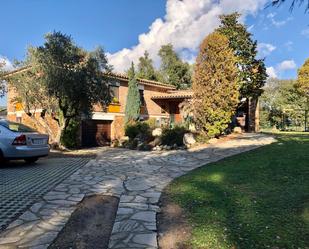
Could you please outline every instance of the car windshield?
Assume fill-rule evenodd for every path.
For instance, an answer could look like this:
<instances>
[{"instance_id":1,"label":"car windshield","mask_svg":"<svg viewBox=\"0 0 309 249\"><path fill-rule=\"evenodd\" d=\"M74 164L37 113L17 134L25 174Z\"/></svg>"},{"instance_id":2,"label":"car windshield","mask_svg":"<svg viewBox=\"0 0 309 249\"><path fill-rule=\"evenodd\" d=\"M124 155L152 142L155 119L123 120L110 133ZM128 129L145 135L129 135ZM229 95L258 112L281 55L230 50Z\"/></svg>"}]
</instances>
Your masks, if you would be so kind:
<instances>
[{"instance_id":1,"label":"car windshield","mask_svg":"<svg viewBox=\"0 0 309 249\"><path fill-rule=\"evenodd\" d=\"M22 124L9 121L4 120L0 120L0 125L10 130L10 131L17 132L35 132L35 130L29 127Z\"/></svg>"}]
</instances>

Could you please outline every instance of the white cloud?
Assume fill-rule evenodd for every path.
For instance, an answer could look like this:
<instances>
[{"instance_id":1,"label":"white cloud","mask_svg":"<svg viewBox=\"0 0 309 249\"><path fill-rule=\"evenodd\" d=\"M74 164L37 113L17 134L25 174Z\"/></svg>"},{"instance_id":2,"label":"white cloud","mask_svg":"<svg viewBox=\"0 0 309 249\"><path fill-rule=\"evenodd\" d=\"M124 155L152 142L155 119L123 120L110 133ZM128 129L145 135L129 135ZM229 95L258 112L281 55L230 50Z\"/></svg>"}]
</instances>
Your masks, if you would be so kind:
<instances>
[{"instance_id":1,"label":"white cloud","mask_svg":"<svg viewBox=\"0 0 309 249\"><path fill-rule=\"evenodd\" d=\"M288 70L292 70L297 68L297 66L294 60L285 60L280 63L278 63L274 68L273 66L269 67L266 68L266 71L269 77L273 78L277 78L279 76L284 72Z\"/></svg>"},{"instance_id":2,"label":"white cloud","mask_svg":"<svg viewBox=\"0 0 309 249\"><path fill-rule=\"evenodd\" d=\"M288 18L284 20L280 20L280 21L275 19L276 13L269 13L267 16L267 17L275 27L279 27L283 26L290 21L294 19L292 17L288 17Z\"/></svg>"},{"instance_id":3,"label":"white cloud","mask_svg":"<svg viewBox=\"0 0 309 249\"><path fill-rule=\"evenodd\" d=\"M277 48L273 45L268 43L258 43L257 48L259 57L262 58L268 55Z\"/></svg>"},{"instance_id":4,"label":"white cloud","mask_svg":"<svg viewBox=\"0 0 309 249\"><path fill-rule=\"evenodd\" d=\"M309 38L309 28L307 28L301 31L301 35L305 36L305 37Z\"/></svg>"},{"instance_id":5,"label":"white cloud","mask_svg":"<svg viewBox=\"0 0 309 249\"><path fill-rule=\"evenodd\" d=\"M293 60L286 60L282 61L279 65L278 63L277 69L280 71L283 71L295 69L297 67L295 61Z\"/></svg>"},{"instance_id":6,"label":"white cloud","mask_svg":"<svg viewBox=\"0 0 309 249\"><path fill-rule=\"evenodd\" d=\"M11 62L7 57L0 55L0 65L1 65L3 70L8 71L14 70L12 69L14 68L12 63Z\"/></svg>"},{"instance_id":7,"label":"white cloud","mask_svg":"<svg viewBox=\"0 0 309 249\"><path fill-rule=\"evenodd\" d=\"M166 7L166 14L163 19L158 18L151 24L147 33L140 34L138 39L139 43L135 46L131 48L125 48L113 54L108 54L109 62L114 66L115 70L121 72L127 69L132 61L137 62L139 57L143 55L144 51L147 50L154 61L155 65L159 65L159 58L157 54L159 49L163 44L172 43L176 51L180 52L184 50L193 52L191 54L196 54L199 45L204 37L215 29L219 24L219 20L218 15L225 14L237 11L243 14L244 16L255 13L264 6L267 0L223 0L219 1L207 0L167 0ZM185 58L192 62L192 55L185 54Z\"/></svg>"},{"instance_id":8,"label":"white cloud","mask_svg":"<svg viewBox=\"0 0 309 249\"><path fill-rule=\"evenodd\" d=\"M276 71L276 69L275 68L271 66L272 67L268 67L267 66L266 71L268 75L268 77L273 78L277 78L278 77Z\"/></svg>"}]
</instances>

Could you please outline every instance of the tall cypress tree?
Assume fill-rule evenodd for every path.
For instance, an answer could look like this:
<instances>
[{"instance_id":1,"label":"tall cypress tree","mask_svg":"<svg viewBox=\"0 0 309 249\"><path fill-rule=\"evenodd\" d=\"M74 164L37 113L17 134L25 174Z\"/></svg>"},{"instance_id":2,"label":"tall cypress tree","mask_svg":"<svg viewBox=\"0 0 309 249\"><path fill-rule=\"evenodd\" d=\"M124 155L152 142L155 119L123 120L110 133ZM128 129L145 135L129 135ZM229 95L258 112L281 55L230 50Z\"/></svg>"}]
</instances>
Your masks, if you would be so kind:
<instances>
[{"instance_id":1,"label":"tall cypress tree","mask_svg":"<svg viewBox=\"0 0 309 249\"><path fill-rule=\"evenodd\" d=\"M229 42L227 37L217 32L215 32L208 35L204 40L200 46L200 50L196 60L193 82L193 90L194 94L193 101L193 107L195 122L196 125L201 134L210 137L216 136L222 134L228 126L235 111L238 103L239 94L237 80L237 73L236 58L233 53L233 51L229 46Z\"/></svg>"},{"instance_id":2,"label":"tall cypress tree","mask_svg":"<svg viewBox=\"0 0 309 249\"><path fill-rule=\"evenodd\" d=\"M251 34L247 30L245 25L239 23L240 14L236 12L235 13L220 16L221 24L217 31L224 35L228 38L230 47L232 48L237 58L238 74L238 81L240 88L241 97L257 97L261 95L262 91L261 89L264 85L266 81L267 77L266 68L263 59L256 59L257 53L257 42L251 39Z\"/></svg>"},{"instance_id":3,"label":"tall cypress tree","mask_svg":"<svg viewBox=\"0 0 309 249\"><path fill-rule=\"evenodd\" d=\"M138 120L140 115L140 108L141 104L139 91L133 62L132 61L131 67L128 72L129 81L128 86L128 93L126 102L125 113L125 119L126 123L133 122Z\"/></svg>"}]
</instances>

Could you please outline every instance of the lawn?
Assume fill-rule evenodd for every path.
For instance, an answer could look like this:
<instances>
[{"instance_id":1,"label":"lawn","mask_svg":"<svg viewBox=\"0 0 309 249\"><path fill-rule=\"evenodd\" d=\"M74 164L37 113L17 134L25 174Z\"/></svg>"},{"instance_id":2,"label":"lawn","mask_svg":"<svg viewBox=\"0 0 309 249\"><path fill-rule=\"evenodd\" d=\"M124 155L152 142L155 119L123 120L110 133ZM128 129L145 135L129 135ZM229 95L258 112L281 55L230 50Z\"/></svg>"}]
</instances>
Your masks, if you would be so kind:
<instances>
[{"instance_id":1,"label":"lawn","mask_svg":"<svg viewBox=\"0 0 309 249\"><path fill-rule=\"evenodd\" d=\"M192 228L192 235L187 243L189 248L209 248L213 249L238 248L246 249L251 248L270 248L274 249L291 248L309 248L309 134L287 133L289 134L276 134L278 142L240 155L231 157L208 165L193 171L189 174L175 180L166 190L167 194L172 200L183 208Z\"/></svg>"}]
</instances>

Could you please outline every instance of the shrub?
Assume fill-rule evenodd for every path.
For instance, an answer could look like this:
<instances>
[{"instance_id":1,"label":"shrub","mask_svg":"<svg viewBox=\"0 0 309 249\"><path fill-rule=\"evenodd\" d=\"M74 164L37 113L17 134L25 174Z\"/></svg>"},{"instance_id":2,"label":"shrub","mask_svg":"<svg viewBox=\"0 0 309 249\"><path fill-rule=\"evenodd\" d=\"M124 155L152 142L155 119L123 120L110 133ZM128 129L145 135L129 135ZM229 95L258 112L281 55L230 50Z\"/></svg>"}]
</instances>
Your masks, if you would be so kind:
<instances>
[{"instance_id":1,"label":"shrub","mask_svg":"<svg viewBox=\"0 0 309 249\"><path fill-rule=\"evenodd\" d=\"M74 148L78 148L80 145L78 139L78 135L80 127L80 122L76 120L71 120L69 124L66 129L62 131L61 140L61 144L62 144L67 148L73 149Z\"/></svg>"},{"instance_id":2,"label":"shrub","mask_svg":"<svg viewBox=\"0 0 309 249\"><path fill-rule=\"evenodd\" d=\"M165 145L173 146L175 144L178 146L182 146L183 144L183 139L184 135L187 131L188 130L184 127L180 126L177 126L173 128L167 128L162 131L162 144Z\"/></svg>"},{"instance_id":3,"label":"shrub","mask_svg":"<svg viewBox=\"0 0 309 249\"><path fill-rule=\"evenodd\" d=\"M146 122L134 122L136 123L131 123L126 126L125 129L125 135L129 137L130 140L138 139L142 141L148 141L151 137L151 130L149 126Z\"/></svg>"},{"instance_id":4,"label":"shrub","mask_svg":"<svg viewBox=\"0 0 309 249\"><path fill-rule=\"evenodd\" d=\"M147 120L143 122L147 124L148 124L150 128L150 129L155 130L153 129L157 128L156 118L150 118Z\"/></svg>"}]
</instances>

